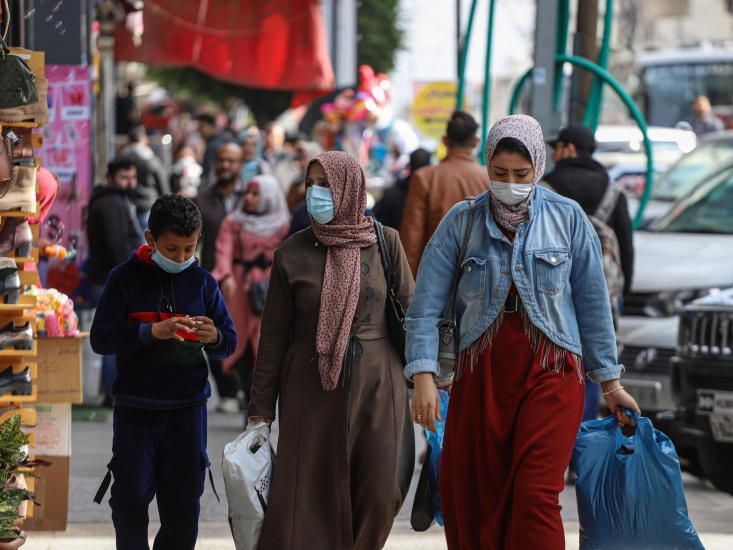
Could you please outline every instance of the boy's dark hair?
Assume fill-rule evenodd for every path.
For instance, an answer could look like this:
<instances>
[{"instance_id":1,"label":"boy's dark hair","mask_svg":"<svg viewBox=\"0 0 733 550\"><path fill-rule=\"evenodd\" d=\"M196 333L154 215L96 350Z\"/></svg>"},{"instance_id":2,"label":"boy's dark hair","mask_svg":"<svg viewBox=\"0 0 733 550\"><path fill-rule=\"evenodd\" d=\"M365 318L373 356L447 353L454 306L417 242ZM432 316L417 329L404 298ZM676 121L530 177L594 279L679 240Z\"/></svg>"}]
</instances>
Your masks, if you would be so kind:
<instances>
[{"instance_id":1,"label":"boy's dark hair","mask_svg":"<svg viewBox=\"0 0 733 550\"><path fill-rule=\"evenodd\" d=\"M534 164L530 153L524 143L518 139L511 137L507 137L500 140L497 144L492 154L492 158L500 153L518 153L523 159L528 161L532 164Z\"/></svg>"},{"instance_id":2,"label":"boy's dark hair","mask_svg":"<svg viewBox=\"0 0 733 550\"><path fill-rule=\"evenodd\" d=\"M135 158L131 156L122 156L116 158L112 160L108 163L108 176L114 178L118 171L125 170L130 170L128 169L138 166Z\"/></svg>"},{"instance_id":3,"label":"boy's dark hair","mask_svg":"<svg viewBox=\"0 0 733 550\"><path fill-rule=\"evenodd\" d=\"M161 196L154 203L151 208L148 223L148 227L155 240L165 231L170 231L178 236L185 237L189 236L202 227L202 216L196 205L190 200L180 195L170 193Z\"/></svg>"},{"instance_id":4,"label":"boy's dark hair","mask_svg":"<svg viewBox=\"0 0 733 550\"><path fill-rule=\"evenodd\" d=\"M213 126L216 126L216 119L211 114L205 113L203 113L196 116L195 120L206 123Z\"/></svg>"},{"instance_id":5,"label":"boy's dark hair","mask_svg":"<svg viewBox=\"0 0 733 550\"><path fill-rule=\"evenodd\" d=\"M452 115L451 119L448 123L446 132L447 140L451 146L464 147L472 147L479 125L471 115L463 111L455 111Z\"/></svg>"},{"instance_id":6,"label":"boy's dark hair","mask_svg":"<svg viewBox=\"0 0 733 550\"><path fill-rule=\"evenodd\" d=\"M426 166L430 164L431 153L423 148L418 148L410 154L410 167L411 173L422 167Z\"/></svg>"}]
</instances>

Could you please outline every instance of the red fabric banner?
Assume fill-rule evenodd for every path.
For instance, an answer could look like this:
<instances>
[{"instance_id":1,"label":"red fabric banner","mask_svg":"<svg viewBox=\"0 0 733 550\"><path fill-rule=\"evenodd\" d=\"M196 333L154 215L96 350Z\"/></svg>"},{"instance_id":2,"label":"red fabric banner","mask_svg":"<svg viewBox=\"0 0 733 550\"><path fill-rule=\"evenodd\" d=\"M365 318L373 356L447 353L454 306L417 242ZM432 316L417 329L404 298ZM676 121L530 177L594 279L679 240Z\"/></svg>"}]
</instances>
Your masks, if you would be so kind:
<instances>
[{"instance_id":1,"label":"red fabric banner","mask_svg":"<svg viewBox=\"0 0 733 550\"><path fill-rule=\"evenodd\" d=\"M133 36L121 21L116 32L116 60L121 61L135 61L154 66L192 66L216 78L249 87L284 90L328 92L334 88L334 74L328 53L325 24L319 0L200 0L196 1L164 0L144 0L143 14L144 30L141 44L137 47L133 42Z\"/></svg>"}]
</instances>

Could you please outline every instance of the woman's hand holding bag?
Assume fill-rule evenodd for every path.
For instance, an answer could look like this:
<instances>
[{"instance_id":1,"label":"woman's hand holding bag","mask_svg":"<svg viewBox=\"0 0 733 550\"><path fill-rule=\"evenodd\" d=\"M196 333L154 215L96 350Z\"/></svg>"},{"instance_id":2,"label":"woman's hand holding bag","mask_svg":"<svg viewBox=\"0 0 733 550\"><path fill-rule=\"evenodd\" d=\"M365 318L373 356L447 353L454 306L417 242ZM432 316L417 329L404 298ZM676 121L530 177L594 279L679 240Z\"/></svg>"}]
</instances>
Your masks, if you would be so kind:
<instances>
[{"instance_id":1,"label":"woman's hand holding bag","mask_svg":"<svg viewBox=\"0 0 733 550\"><path fill-rule=\"evenodd\" d=\"M616 416L619 426L626 424L636 425L634 419L625 412L624 408L629 409L641 417L641 410L633 397L624 390L618 379L601 382L603 396L610 411Z\"/></svg>"},{"instance_id":2,"label":"woman's hand holding bag","mask_svg":"<svg viewBox=\"0 0 733 550\"><path fill-rule=\"evenodd\" d=\"M414 388L412 397L411 416L413 422L434 433L436 432L436 419L442 422L441 405L441 400L431 372L413 374Z\"/></svg>"}]
</instances>

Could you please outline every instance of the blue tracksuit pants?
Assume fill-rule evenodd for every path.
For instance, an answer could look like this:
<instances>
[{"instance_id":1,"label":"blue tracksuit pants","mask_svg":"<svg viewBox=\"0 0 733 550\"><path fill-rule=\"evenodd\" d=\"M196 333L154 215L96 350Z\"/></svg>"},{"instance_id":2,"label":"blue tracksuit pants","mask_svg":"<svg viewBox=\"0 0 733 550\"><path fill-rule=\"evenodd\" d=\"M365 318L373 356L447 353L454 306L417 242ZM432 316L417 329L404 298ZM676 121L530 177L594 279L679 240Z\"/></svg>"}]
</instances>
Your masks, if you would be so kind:
<instances>
[{"instance_id":1,"label":"blue tracksuit pants","mask_svg":"<svg viewBox=\"0 0 733 550\"><path fill-rule=\"evenodd\" d=\"M113 475L110 503L118 550L148 550L148 506L155 495L162 525L155 538L154 550L193 550L197 539L200 499L204 489L205 471L209 464L206 452L207 428L206 404L168 410L157 410L120 406L114 407L114 426L113 457L109 467Z\"/></svg>"}]
</instances>

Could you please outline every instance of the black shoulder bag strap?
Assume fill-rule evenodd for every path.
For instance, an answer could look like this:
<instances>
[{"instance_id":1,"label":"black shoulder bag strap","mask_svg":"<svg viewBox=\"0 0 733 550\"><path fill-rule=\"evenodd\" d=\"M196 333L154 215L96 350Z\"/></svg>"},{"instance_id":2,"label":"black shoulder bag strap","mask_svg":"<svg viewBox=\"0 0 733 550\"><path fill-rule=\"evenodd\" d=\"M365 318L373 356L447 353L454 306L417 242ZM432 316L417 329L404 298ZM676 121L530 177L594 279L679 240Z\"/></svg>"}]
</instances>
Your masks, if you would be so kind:
<instances>
[{"instance_id":1,"label":"black shoulder bag strap","mask_svg":"<svg viewBox=\"0 0 733 550\"><path fill-rule=\"evenodd\" d=\"M384 235L382 224L372 217L374 225L383 269L385 274L388 292L394 297L394 274L391 260Z\"/></svg>"},{"instance_id":2,"label":"black shoulder bag strap","mask_svg":"<svg viewBox=\"0 0 733 550\"><path fill-rule=\"evenodd\" d=\"M446 314L444 318L446 322L450 322L455 321L455 305L459 283L462 272L461 267L466 253L474 219L475 209L475 197L467 197L467 201L469 202L470 210L467 226L465 230L457 264L455 272L452 293L446 309Z\"/></svg>"}]
</instances>

